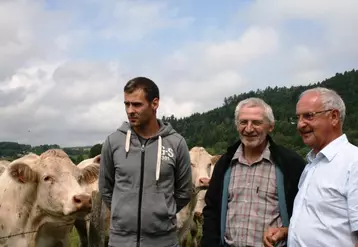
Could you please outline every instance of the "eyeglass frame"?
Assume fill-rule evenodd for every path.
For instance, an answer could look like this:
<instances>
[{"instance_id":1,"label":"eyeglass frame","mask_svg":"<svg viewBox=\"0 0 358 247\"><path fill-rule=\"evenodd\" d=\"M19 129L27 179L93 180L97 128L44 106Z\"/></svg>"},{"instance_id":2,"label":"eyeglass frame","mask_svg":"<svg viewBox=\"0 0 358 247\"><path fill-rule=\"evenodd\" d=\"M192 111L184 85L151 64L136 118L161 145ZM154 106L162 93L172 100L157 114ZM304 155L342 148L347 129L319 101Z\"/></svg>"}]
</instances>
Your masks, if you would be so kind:
<instances>
[{"instance_id":1,"label":"eyeglass frame","mask_svg":"<svg viewBox=\"0 0 358 247\"><path fill-rule=\"evenodd\" d=\"M291 117L291 121L293 120L297 122L298 122L302 115L304 121L310 121L314 120L315 116L318 114L319 114L335 110L336 109L328 109L326 110L319 111L313 112L305 112L307 113L298 114L293 117ZM307 116L308 115L310 116Z\"/></svg>"}]
</instances>

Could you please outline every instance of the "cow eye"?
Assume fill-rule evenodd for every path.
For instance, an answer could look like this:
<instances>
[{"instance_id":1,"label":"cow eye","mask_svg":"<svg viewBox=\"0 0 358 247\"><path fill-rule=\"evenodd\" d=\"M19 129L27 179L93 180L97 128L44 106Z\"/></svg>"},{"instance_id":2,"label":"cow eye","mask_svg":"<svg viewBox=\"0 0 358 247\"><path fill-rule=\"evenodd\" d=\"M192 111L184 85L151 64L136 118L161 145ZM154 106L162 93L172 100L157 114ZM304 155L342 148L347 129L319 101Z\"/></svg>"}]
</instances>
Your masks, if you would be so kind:
<instances>
[{"instance_id":1,"label":"cow eye","mask_svg":"<svg viewBox=\"0 0 358 247\"><path fill-rule=\"evenodd\" d=\"M84 177L83 176L79 176L77 180L80 185L83 181L84 179Z\"/></svg>"},{"instance_id":2,"label":"cow eye","mask_svg":"<svg viewBox=\"0 0 358 247\"><path fill-rule=\"evenodd\" d=\"M53 182L53 177L52 177L48 175L46 176L42 179L46 182Z\"/></svg>"},{"instance_id":3,"label":"cow eye","mask_svg":"<svg viewBox=\"0 0 358 247\"><path fill-rule=\"evenodd\" d=\"M211 168L211 163L209 163L207 167L207 172L210 176Z\"/></svg>"}]
</instances>

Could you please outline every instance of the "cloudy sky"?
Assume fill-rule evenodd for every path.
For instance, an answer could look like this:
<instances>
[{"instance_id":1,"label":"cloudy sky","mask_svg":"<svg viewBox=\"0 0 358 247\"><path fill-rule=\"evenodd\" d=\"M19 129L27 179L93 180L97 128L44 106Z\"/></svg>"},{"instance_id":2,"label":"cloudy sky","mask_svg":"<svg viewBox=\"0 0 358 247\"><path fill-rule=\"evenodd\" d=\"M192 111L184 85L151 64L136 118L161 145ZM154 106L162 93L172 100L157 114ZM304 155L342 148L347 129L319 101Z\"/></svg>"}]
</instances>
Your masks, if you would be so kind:
<instances>
[{"instance_id":1,"label":"cloudy sky","mask_svg":"<svg viewBox=\"0 0 358 247\"><path fill-rule=\"evenodd\" d=\"M123 86L131 77L146 76L157 82L161 91L161 100L159 116L173 114L178 117L187 116L195 112L203 112L222 105L224 97L271 85L284 86L314 83L330 77L336 73L358 68L358 0L220 0L47 0L0 0L0 141L13 141L34 145L55 143L64 146L91 145L102 141L126 119L123 102Z\"/></svg>"}]
</instances>

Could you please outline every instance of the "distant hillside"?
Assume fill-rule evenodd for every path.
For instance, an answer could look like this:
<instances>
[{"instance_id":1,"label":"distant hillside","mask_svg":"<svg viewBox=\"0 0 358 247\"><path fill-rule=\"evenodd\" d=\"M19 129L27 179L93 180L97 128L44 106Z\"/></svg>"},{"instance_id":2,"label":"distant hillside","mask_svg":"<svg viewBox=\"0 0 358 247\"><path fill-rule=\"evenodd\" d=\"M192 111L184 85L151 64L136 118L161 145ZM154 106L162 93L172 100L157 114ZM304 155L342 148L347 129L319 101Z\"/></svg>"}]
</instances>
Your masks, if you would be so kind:
<instances>
[{"instance_id":1,"label":"distant hillside","mask_svg":"<svg viewBox=\"0 0 358 247\"><path fill-rule=\"evenodd\" d=\"M162 118L171 123L175 129L185 137L190 148L194 146L202 146L208 149L209 152L213 154L224 153L227 147L238 139L238 134L235 128L234 121L234 112L236 105L239 101L249 97L258 97L263 99L272 106L276 120L276 126L273 135L274 140L283 145L294 149L302 155L306 154L308 149L303 143L296 130L296 125L291 125L288 119L295 115L295 106L300 93L309 88L320 86L327 87L336 90L342 97L346 103L347 113L344 130L351 142L358 146L358 130L356 126L358 122L358 71L353 70L348 72L338 73L333 77L317 83L306 86L284 87L269 87L264 90L258 90L225 98L222 106L204 113L196 113L188 117L176 119L174 115ZM0 142L0 158L15 158L24 153L29 152L40 153L50 148L59 148L59 145L43 145L34 147L13 142ZM97 144L93 146L63 148L71 157L74 161L78 162L87 157L93 157L100 152L101 144Z\"/></svg>"},{"instance_id":2,"label":"distant hillside","mask_svg":"<svg viewBox=\"0 0 358 247\"><path fill-rule=\"evenodd\" d=\"M295 115L295 108L298 97L300 93L309 88L320 86L327 87L336 90L342 97L345 102L347 110L347 115L344 127L344 131L347 133L348 137L354 144L358 145L358 131L357 127L358 119L358 71L353 70L349 72L338 73L333 77L317 83L306 86L278 87L273 88L269 87L264 90L251 91L240 95L234 95L224 99L223 106L201 114L197 113L187 117L178 119L174 116L162 118L171 123L175 129L185 137L190 148L194 146L203 146L207 148L210 153L223 153L228 145L233 143L239 138L234 123L234 111L237 103L242 100L249 97L260 97L272 106L275 117L277 121L273 136L276 141L281 144L294 149L304 156L309 149L303 143L296 130L296 125L291 125L288 119Z\"/></svg>"},{"instance_id":3,"label":"distant hillside","mask_svg":"<svg viewBox=\"0 0 358 247\"><path fill-rule=\"evenodd\" d=\"M57 149L61 148L60 146L56 144L52 145L46 145L48 144L38 146L34 146L23 144L22 144L15 142L0 142L0 159L13 160L25 154L30 152L38 154L40 154L45 151L49 149L55 148ZM82 160L89 155L91 147L77 147L73 148L62 148L71 158L75 162L77 162Z\"/></svg>"}]
</instances>

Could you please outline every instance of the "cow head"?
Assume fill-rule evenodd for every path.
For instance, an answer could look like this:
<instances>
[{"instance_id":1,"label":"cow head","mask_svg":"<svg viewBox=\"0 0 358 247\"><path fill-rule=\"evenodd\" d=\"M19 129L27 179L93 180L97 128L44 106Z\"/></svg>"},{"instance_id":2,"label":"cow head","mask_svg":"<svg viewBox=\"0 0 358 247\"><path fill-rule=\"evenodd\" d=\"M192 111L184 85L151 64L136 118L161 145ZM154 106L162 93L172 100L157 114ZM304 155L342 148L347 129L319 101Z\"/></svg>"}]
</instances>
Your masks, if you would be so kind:
<instances>
[{"instance_id":1,"label":"cow head","mask_svg":"<svg viewBox=\"0 0 358 247\"><path fill-rule=\"evenodd\" d=\"M77 167L81 168L81 169L86 167L90 165L93 165L99 168L101 157L100 153L99 155L96 156L92 158L86 159L80 162L77 166Z\"/></svg>"},{"instance_id":2,"label":"cow head","mask_svg":"<svg viewBox=\"0 0 358 247\"><path fill-rule=\"evenodd\" d=\"M59 149L53 149L45 152L39 156L28 156L17 160L10 164L9 171L11 177L20 183L36 185L37 206L41 210L53 215L70 215L81 212L88 213L91 209L91 195L85 192L81 185L91 182L98 178L99 169L93 166L89 166L84 169L80 169L74 165L66 153Z\"/></svg>"},{"instance_id":3,"label":"cow head","mask_svg":"<svg viewBox=\"0 0 358 247\"><path fill-rule=\"evenodd\" d=\"M193 147L190 151L191 166L192 170L192 174L193 184L194 184L196 188L205 188L209 186L210 179L212 174L213 168L216 162L214 164L213 161L215 160L214 156L210 155L203 147Z\"/></svg>"},{"instance_id":4,"label":"cow head","mask_svg":"<svg viewBox=\"0 0 358 247\"><path fill-rule=\"evenodd\" d=\"M198 191L197 198L197 203L194 210L196 216L201 216L203 209L205 205L204 199L205 199L206 190L204 189L208 188L214 167L216 163L221 156L222 155L216 155L212 156L202 147L193 147L190 151L193 178L193 182L195 185L196 189L200 188L203 190Z\"/></svg>"}]
</instances>

